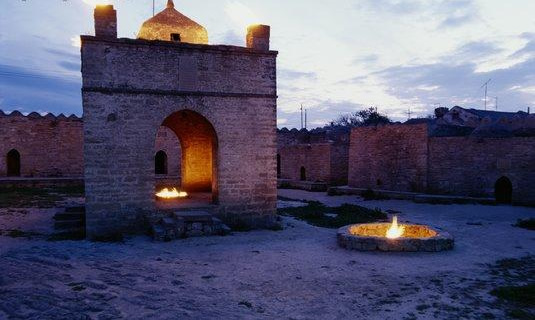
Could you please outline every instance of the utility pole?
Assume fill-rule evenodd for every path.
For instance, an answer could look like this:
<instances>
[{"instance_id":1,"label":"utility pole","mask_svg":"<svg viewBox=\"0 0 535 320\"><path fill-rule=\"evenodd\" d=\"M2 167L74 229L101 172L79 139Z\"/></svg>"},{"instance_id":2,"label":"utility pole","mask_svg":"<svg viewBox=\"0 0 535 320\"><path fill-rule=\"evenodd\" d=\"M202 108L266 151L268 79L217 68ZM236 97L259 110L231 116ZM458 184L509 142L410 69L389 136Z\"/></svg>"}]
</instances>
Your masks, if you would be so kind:
<instances>
[{"instance_id":1,"label":"utility pole","mask_svg":"<svg viewBox=\"0 0 535 320\"><path fill-rule=\"evenodd\" d=\"M152 3L152 8L153 18L155 15L155 0L153 0Z\"/></svg>"},{"instance_id":2,"label":"utility pole","mask_svg":"<svg viewBox=\"0 0 535 320\"><path fill-rule=\"evenodd\" d=\"M301 129L303 129L303 105L301 104L300 112L301 122Z\"/></svg>"},{"instance_id":3,"label":"utility pole","mask_svg":"<svg viewBox=\"0 0 535 320\"><path fill-rule=\"evenodd\" d=\"M489 79L488 81L483 84L480 88L480 89L484 87L485 88L484 107L485 105L484 109L487 110L487 99L488 89L488 85L491 81L493 79Z\"/></svg>"},{"instance_id":4,"label":"utility pole","mask_svg":"<svg viewBox=\"0 0 535 320\"><path fill-rule=\"evenodd\" d=\"M495 97L495 108L497 112L498 109L498 97Z\"/></svg>"},{"instance_id":5,"label":"utility pole","mask_svg":"<svg viewBox=\"0 0 535 320\"><path fill-rule=\"evenodd\" d=\"M410 120L412 115L411 108L409 105L407 114L408 116L408 120Z\"/></svg>"},{"instance_id":6,"label":"utility pole","mask_svg":"<svg viewBox=\"0 0 535 320\"><path fill-rule=\"evenodd\" d=\"M307 129L307 109L305 109L305 129Z\"/></svg>"}]
</instances>

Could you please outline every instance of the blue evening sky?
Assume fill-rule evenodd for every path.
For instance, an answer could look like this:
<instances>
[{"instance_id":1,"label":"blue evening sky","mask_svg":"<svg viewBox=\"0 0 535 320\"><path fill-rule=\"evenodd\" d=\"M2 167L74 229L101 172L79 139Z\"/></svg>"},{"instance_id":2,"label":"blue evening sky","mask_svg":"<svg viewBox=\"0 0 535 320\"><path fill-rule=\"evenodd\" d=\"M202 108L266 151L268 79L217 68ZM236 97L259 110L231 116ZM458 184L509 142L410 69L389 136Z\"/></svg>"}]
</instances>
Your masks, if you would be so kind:
<instances>
[{"instance_id":1,"label":"blue evening sky","mask_svg":"<svg viewBox=\"0 0 535 320\"><path fill-rule=\"evenodd\" d=\"M404 120L409 107L416 116L427 116L437 105L483 108L483 83L490 79L488 106L495 109L495 96L499 99L499 110L508 111L535 109L535 1L531 0L213 0L175 0L176 9L208 28L211 44L244 45L246 25L256 23L272 25L271 47L280 52L278 63L278 126L299 127L299 109L301 104L308 108L310 126L321 126L341 113L352 112L368 106L375 106L396 120ZM7 111L18 110L25 112L35 111L81 115L80 80L80 60L76 37L81 34L93 34L93 7L96 2L112 2L118 11L119 36L134 38L142 22L152 16L152 0L0 0L0 109ZM163 9L167 0L156 0L157 11Z\"/></svg>"}]
</instances>

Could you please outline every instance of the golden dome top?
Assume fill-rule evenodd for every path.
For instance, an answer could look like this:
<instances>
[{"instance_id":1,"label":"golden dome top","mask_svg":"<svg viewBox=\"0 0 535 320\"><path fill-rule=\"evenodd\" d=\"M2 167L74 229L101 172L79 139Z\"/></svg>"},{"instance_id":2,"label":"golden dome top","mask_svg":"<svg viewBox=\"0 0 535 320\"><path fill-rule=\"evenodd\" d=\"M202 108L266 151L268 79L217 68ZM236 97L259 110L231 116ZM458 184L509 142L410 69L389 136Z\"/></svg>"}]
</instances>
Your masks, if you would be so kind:
<instances>
[{"instance_id":1,"label":"golden dome top","mask_svg":"<svg viewBox=\"0 0 535 320\"><path fill-rule=\"evenodd\" d=\"M205 28L174 9L174 4L172 0L168 0L166 8L162 11L150 19L144 22L138 34L138 39L170 41L177 41L198 44L208 44L208 34Z\"/></svg>"}]
</instances>

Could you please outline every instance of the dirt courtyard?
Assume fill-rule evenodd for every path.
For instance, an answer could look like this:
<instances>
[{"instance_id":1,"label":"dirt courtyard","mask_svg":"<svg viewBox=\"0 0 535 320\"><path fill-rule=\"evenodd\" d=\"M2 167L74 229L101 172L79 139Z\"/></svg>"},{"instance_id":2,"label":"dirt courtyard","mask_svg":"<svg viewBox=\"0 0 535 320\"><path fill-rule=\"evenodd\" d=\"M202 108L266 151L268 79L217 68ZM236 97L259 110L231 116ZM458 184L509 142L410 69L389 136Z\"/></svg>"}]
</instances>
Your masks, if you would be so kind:
<instances>
[{"instance_id":1,"label":"dirt courtyard","mask_svg":"<svg viewBox=\"0 0 535 320\"><path fill-rule=\"evenodd\" d=\"M192 238L168 243L156 243L144 236L129 238L120 243L98 243L86 241L49 241L39 236L50 228L53 209L0 209L0 319L330 319L507 319L510 306L499 302L489 293L493 288L503 285L522 285L534 281L535 233L513 226L519 218L535 218L535 208L503 206L418 204L407 201L367 201L351 196L329 197L325 194L291 190L279 190L279 196L294 199L318 200L332 206L350 203L397 213L401 222L424 223L447 231L455 237L454 251L435 253L391 253L347 251L336 246L336 229L319 228L289 217L283 217L284 230L243 232L223 237ZM15 228L34 232L35 236L14 238L1 231ZM279 206L297 205L299 202L279 201Z\"/></svg>"}]
</instances>

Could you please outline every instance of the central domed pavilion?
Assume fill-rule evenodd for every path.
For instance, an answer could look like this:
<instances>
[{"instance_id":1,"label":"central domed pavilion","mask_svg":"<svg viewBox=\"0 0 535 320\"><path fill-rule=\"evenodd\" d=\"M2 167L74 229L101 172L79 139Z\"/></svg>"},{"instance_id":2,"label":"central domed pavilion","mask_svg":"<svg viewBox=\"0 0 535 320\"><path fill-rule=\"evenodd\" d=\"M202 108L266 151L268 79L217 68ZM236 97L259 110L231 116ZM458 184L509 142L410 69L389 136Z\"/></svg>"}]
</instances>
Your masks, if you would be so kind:
<instances>
[{"instance_id":1,"label":"central domed pavilion","mask_svg":"<svg viewBox=\"0 0 535 320\"><path fill-rule=\"evenodd\" d=\"M155 16L144 22L138 34L138 39L150 40L171 41L198 44L208 44L208 35L207 31L204 27L177 11L172 0L168 0L166 8Z\"/></svg>"}]
</instances>

